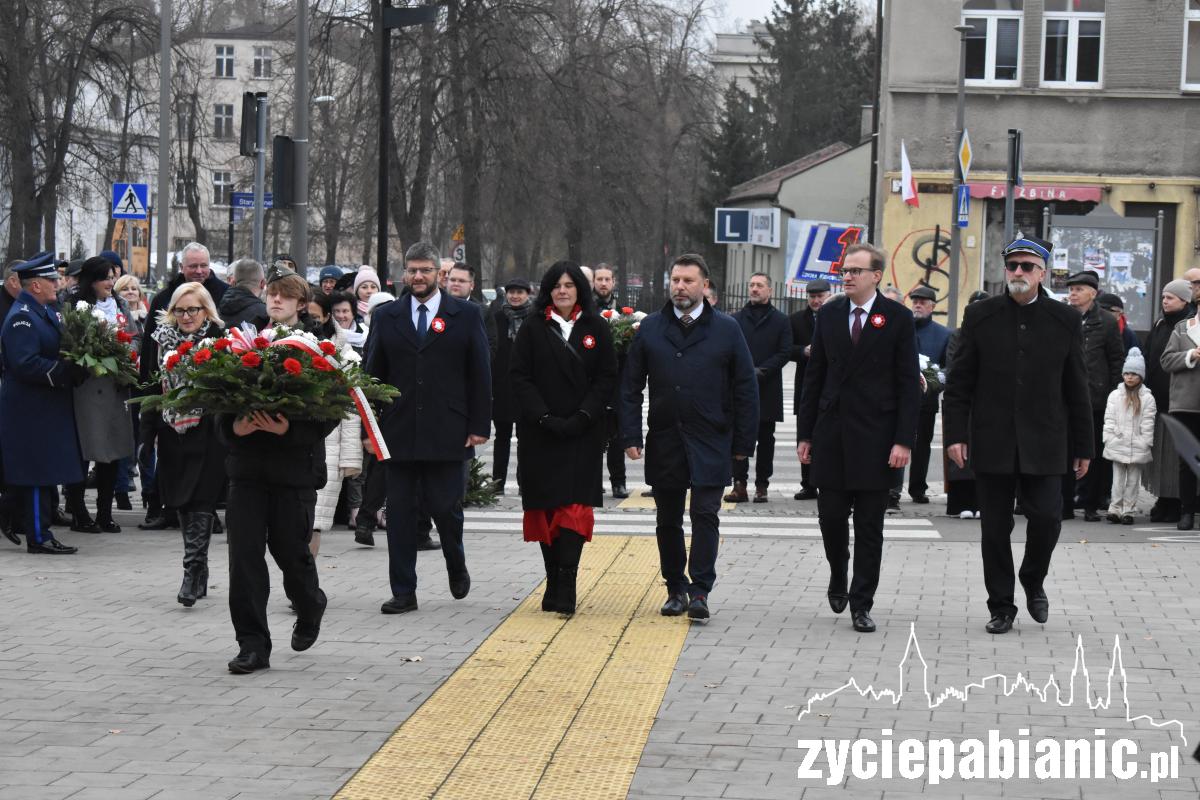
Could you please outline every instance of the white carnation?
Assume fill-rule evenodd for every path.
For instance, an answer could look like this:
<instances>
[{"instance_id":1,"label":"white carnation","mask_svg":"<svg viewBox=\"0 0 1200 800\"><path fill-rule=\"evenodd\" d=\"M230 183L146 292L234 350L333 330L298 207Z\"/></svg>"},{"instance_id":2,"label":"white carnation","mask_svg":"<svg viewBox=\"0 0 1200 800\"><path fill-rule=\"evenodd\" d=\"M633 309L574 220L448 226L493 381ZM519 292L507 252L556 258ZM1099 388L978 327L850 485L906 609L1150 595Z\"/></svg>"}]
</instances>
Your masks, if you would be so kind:
<instances>
[{"instance_id":1,"label":"white carnation","mask_svg":"<svg viewBox=\"0 0 1200 800\"><path fill-rule=\"evenodd\" d=\"M90 304L82 300L78 300L75 305L75 309L78 311L86 311L91 308Z\"/></svg>"},{"instance_id":2,"label":"white carnation","mask_svg":"<svg viewBox=\"0 0 1200 800\"><path fill-rule=\"evenodd\" d=\"M98 309L93 309L91 313L94 318L101 322L107 322L107 318L106 314L102 311Z\"/></svg>"},{"instance_id":3,"label":"white carnation","mask_svg":"<svg viewBox=\"0 0 1200 800\"><path fill-rule=\"evenodd\" d=\"M347 349L342 352L341 357L343 361L354 363L360 363L362 359L360 355L352 349Z\"/></svg>"}]
</instances>

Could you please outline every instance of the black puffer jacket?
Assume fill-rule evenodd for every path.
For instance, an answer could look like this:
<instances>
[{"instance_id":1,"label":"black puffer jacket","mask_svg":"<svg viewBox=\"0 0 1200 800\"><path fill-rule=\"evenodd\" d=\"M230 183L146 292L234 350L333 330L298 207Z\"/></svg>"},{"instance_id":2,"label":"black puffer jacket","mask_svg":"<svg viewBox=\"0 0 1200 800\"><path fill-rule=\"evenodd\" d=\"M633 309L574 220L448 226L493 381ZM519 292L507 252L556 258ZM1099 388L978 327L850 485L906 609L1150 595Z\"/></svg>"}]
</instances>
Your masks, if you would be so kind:
<instances>
[{"instance_id":1,"label":"black puffer jacket","mask_svg":"<svg viewBox=\"0 0 1200 800\"><path fill-rule=\"evenodd\" d=\"M1121 372L1125 355L1125 349L1116 319L1101 309L1098 304L1094 303L1088 312L1084 314L1082 324L1084 360L1087 369L1090 400L1093 410L1105 410L1108 396L1121 380Z\"/></svg>"},{"instance_id":2,"label":"black puffer jacket","mask_svg":"<svg viewBox=\"0 0 1200 800\"><path fill-rule=\"evenodd\" d=\"M234 285L227 290L221 300L218 309L219 315L226 328L237 328L244 322L249 322L259 329L265 324L268 318L265 302L243 286Z\"/></svg>"}]
</instances>

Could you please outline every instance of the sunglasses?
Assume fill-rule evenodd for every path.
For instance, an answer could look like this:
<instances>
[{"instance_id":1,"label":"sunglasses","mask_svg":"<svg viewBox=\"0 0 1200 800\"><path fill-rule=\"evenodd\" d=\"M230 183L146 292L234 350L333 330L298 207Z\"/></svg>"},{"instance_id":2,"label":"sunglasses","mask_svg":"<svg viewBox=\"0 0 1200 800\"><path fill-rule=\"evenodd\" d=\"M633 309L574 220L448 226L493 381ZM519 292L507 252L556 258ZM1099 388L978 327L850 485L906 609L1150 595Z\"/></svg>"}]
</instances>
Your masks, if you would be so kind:
<instances>
[{"instance_id":1,"label":"sunglasses","mask_svg":"<svg viewBox=\"0 0 1200 800\"><path fill-rule=\"evenodd\" d=\"M1023 261L1023 262L1010 261L1005 263L1005 270L1011 272L1015 272L1019 270L1028 273L1030 273L1042 267L1040 263Z\"/></svg>"}]
</instances>

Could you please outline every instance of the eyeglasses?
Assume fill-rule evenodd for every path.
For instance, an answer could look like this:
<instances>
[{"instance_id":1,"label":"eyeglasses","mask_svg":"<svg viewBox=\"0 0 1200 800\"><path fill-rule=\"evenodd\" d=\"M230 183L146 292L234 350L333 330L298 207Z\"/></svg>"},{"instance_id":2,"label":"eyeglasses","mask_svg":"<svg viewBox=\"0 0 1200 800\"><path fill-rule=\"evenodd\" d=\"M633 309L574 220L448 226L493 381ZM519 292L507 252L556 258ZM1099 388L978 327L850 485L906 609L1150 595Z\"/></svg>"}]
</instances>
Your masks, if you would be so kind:
<instances>
[{"instance_id":1,"label":"eyeglasses","mask_svg":"<svg viewBox=\"0 0 1200 800\"><path fill-rule=\"evenodd\" d=\"M195 317L206 310L202 307L195 306L185 308L177 307L173 310L173 314L178 317Z\"/></svg>"},{"instance_id":2,"label":"eyeglasses","mask_svg":"<svg viewBox=\"0 0 1200 800\"><path fill-rule=\"evenodd\" d=\"M1027 273L1031 273L1037 269L1042 268L1041 264L1034 262L1020 262L1010 261L1005 263L1005 269L1010 272L1023 271Z\"/></svg>"},{"instance_id":3,"label":"eyeglasses","mask_svg":"<svg viewBox=\"0 0 1200 800\"><path fill-rule=\"evenodd\" d=\"M840 270L840 274L847 277L857 277L866 273L874 271L874 270L867 268L844 268Z\"/></svg>"}]
</instances>

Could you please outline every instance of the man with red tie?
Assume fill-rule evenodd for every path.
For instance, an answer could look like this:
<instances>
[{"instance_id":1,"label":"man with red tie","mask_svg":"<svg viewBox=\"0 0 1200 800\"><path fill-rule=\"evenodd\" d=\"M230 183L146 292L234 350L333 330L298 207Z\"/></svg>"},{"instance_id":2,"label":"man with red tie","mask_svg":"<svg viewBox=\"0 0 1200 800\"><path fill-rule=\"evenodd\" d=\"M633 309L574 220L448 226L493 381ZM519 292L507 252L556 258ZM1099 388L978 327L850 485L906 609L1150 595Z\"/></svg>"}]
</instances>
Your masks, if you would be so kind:
<instances>
[{"instance_id":1,"label":"man with red tie","mask_svg":"<svg viewBox=\"0 0 1200 800\"><path fill-rule=\"evenodd\" d=\"M914 323L911 311L878 292L884 266L884 252L870 244L858 243L847 248L840 273L845 293L826 303L818 312L797 418L797 453L802 463L811 463L811 482L817 487L819 523L831 573L827 599L834 613L841 613L849 602L855 631L872 632L877 628L870 615L879 578L885 515L893 479L891 469L907 466L915 439L921 392ZM848 583L849 549L849 517L852 510L855 535L853 578Z\"/></svg>"}]
</instances>

